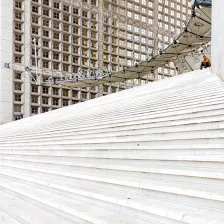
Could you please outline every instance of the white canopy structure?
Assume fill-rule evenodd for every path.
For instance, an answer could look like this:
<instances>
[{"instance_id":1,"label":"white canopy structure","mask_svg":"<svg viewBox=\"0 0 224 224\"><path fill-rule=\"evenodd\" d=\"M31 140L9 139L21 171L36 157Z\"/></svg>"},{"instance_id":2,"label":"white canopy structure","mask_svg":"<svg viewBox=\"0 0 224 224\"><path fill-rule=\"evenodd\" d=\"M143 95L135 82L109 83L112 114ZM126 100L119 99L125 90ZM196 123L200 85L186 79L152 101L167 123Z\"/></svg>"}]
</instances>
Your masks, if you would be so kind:
<instances>
[{"instance_id":1,"label":"white canopy structure","mask_svg":"<svg viewBox=\"0 0 224 224\"><path fill-rule=\"evenodd\" d=\"M205 7L213 5L212 4L212 0L193 0L193 8L203 6Z\"/></svg>"},{"instance_id":2,"label":"white canopy structure","mask_svg":"<svg viewBox=\"0 0 224 224\"><path fill-rule=\"evenodd\" d=\"M137 79L154 72L157 68L165 65L171 61L175 63L180 64L185 62L185 56L192 54L198 54L197 49L202 48L211 40L211 7L206 7L204 8L198 8L192 12L192 16L188 23L181 33L174 41L171 45L164 50L160 52L149 60L141 62L138 65L136 62L135 66L126 68L119 72L113 74L111 73L100 76L92 75L94 76L86 76L82 78L75 74L68 78L64 77L56 81L57 84L61 84L66 86L77 87L84 87L94 85L98 85L110 82L122 82L131 79ZM181 66L176 68L180 73L192 71L192 67L189 65Z\"/></svg>"}]
</instances>

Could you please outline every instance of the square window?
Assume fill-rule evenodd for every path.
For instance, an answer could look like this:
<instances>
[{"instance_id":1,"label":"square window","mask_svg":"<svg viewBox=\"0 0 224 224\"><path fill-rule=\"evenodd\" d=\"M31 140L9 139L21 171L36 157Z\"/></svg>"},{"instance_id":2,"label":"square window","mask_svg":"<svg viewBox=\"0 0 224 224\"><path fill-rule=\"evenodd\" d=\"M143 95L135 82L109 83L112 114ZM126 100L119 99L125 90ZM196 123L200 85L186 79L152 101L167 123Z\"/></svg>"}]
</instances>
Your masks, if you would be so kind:
<instances>
[{"instance_id":1,"label":"square window","mask_svg":"<svg viewBox=\"0 0 224 224\"><path fill-rule=\"evenodd\" d=\"M53 95L59 95L59 89L57 88L53 88L52 91Z\"/></svg>"},{"instance_id":2,"label":"square window","mask_svg":"<svg viewBox=\"0 0 224 224\"><path fill-rule=\"evenodd\" d=\"M38 93L38 86L34 85L32 85L32 92L34 93Z\"/></svg>"},{"instance_id":3,"label":"square window","mask_svg":"<svg viewBox=\"0 0 224 224\"><path fill-rule=\"evenodd\" d=\"M22 8L22 2L18 1L15 1L15 8L23 9Z\"/></svg>"},{"instance_id":4,"label":"square window","mask_svg":"<svg viewBox=\"0 0 224 224\"><path fill-rule=\"evenodd\" d=\"M31 107L31 113L34 114L38 114L38 107Z\"/></svg>"},{"instance_id":5,"label":"square window","mask_svg":"<svg viewBox=\"0 0 224 224\"><path fill-rule=\"evenodd\" d=\"M21 95L17 94L14 94L14 100L20 102L21 102Z\"/></svg>"},{"instance_id":6,"label":"square window","mask_svg":"<svg viewBox=\"0 0 224 224\"><path fill-rule=\"evenodd\" d=\"M63 11L68 12L69 12L69 6L67 5L63 5Z\"/></svg>"},{"instance_id":7,"label":"square window","mask_svg":"<svg viewBox=\"0 0 224 224\"><path fill-rule=\"evenodd\" d=\"M43 0L43 5L49 6L49 0Z\"/></svg>"},{"instance_id":8,"label":"square window","mask_svg":"<svg viewBox=\"0 0 224 224\"><path fill-rule=\"evenodd\" d=\"M55 7L53 8L59 9L60 7L60 3L55 1L53 5Z\"/></svg>"},{"instance_id":9,"label":"square window","mask_svg":"<svg viewBox=\"0 0 224 224\"><path fill-rule=\"evenodd\" d=\"M48 94L49 92L49 88L47 87L42 87L42 93L44 94Z\"/></svg>"},{"instance_id":10,"label":"square window","mask_svg":"<svg viewBox=\"0 0 224 224\"><path fill-rule=\"evenodd\" d=\"M69 101L68 100L64 100L62 101L63 105L64 106L68 106L69 105Z\"/></svg>"},{"instance_id":11,"label":"square window","mask_svg":"<svg viewBox=\"0 0 224 224\"><path fill-rule=\"evenodd\" d=\"M49 111L49 108L43 107L42 109L42 113L45 113Z\"/></svg>"},{"instance_id":12,"label":"square window","mask_svg":"<svg viewBox=\"0 0 224 224\"><path fill-rule=\"evenodd\" d=\"M48 103L48 98L46 97L42 97L42 104L43 104L47 105Z\"/></svg>"},{"instance_id":13,"label":"square window","mask_svg":"<svg viewBox=\"0 0 224 224\"><path fill-rule=\"evenodd\" d=\"M15 83L14 86L14 90L21 91L22 89L22 85L19 83Z\"/></svg>"},{"instance_id":14,"label":"square window","mask_svg":"<svg viewBox=\"0 0 224 224\"><path fill-rule=\"evenodd\" d=\"M18 112L16 113L21 112L21 105L14 105L14 112Z\"/></svg>"},{"instance_id":15,"label":"square window","mask_svg":"<svg viewBox=\"0 0 224 224\"><path fill-rule=\"evenodd\" d=\"M59 104L59 100L55 98L52 99L53 103L52 101L53 106L58 106Z\"/></svg>"},{"instance_id":16,"label":"square window","mask_svg":"<svg viewBox=\"0 0 224 224\"><path fill-rule=\"evenodd\" d=\"M37 104L38 104L38 101L39 97L37 96L31 96L31 102Z\"/></svg>"}]
</instances>

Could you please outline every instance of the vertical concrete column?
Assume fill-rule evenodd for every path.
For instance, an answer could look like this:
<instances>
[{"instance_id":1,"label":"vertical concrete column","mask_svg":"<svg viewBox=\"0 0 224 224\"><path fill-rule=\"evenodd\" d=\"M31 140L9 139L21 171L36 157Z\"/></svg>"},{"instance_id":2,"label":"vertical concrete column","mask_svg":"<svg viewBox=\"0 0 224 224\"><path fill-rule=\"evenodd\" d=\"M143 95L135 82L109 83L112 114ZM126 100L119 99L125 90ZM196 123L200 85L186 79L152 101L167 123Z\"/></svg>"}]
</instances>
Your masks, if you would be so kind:
<instances>
[{"instance_id":1,"label":"vertical concrete column","mask_svg":"<svg viewBox=\"0 0 224 224\"><path fill-rule=\"evenodd\" d=\"M158 49L158 28L159 30L158 25L159 21L158 16L159 12L158 11L158 0L155 0L154 3L154 22L153 27L154 27L153 31L154 43L154 48L153 55L157 55L157 53L158 53L156 49Z\"/></svg>"},{"instance_id":2,"label":"vertical concrete column","mask_svg":"<svg viewBox=\"0 0 224 224\"><path fill-rule=\"evenodd\" d=\"M82 98L81 95L81 88L78 88L78 98L80 102Z\"/></svg>"},{"instance_id":3,"label":"vertical concrete column","mask_svg":"<svg viewBox=\"0 0 224 224\"><path fill-rule=\"evenodd\" d=\"M158 81L158 70L155 70L153 75L154 79L154 81Z\"/></svg>"},{"instance_id":4,"label":"vertical concrete column","mask_svg":"<svg viewBox=\"0 0 224 224\"><path fill-rule=\"evenodd\" d=\"M98 0L98 32L98 69L101 73L103 70L103 24L104 20L103 9L103 0ZM103 87L101 84L98 89L98 97L101 96L103 96Z\"/></svg>"},{"instance_id":5,"label":"vertical concrete column","mask_svg":"<svg viewBox=\"0 0 224 224\"><path fill-rule=\"evenodd\" d=\"M59 97L59 102L58 106L61 107L62 107L62 93L63 95L62 90L62 86L60 86L59 93L60 99Z\"/></svg>"},{"instance_id":6,"label":"vertical concrete column","mask_svg":"<svg viewBox=\"0 0 224 224\"><path fill-rule=\"evenodd\" d=\"M108 89L108 93L111 94L112 92L112 88L111 84L109 84Z\"/></svg>"},{"instance_id":7,"label":"vertical concrete column","mask_svg":"<svg viewBox=\"0 0 224 224\"><path fill-rule=\"evenodd\" d=\"M154 35L153 33L154 39L154 48L153 55L157 55L158 51L157 53L158 45L158 33L159 35L158 28L159 30L158 25L159 21L158 17L159 19L158 13L159 15L158 8L158 0L155 0L154 3L154 25L153 23L154 27L153 31ZM154 81L158 81L158 72L159 71L155 70L153 75L154 79Z\"/></svg>"},{"instance_id":8,"label":"vertical concrete column","mask_svg":"<svg viewBox=\"0 0 224 224\"><path fill-rule=\"evenodd\" d=\"M52 101L53 89L52 84L49 88L49 93L50 95L48 103L50 107L49 110L52 110ZM71 90L69 91L71 92ZM71 93L69 94L71 95ZM71 98L71 96L69 97Z\"/></svg>"},{"instance_id":9,"label":"vertical concrete column","mask_svg":"<svg viewBox=\"0 0 224 224\"><path fill-rule=\"evenodd\" d=\"M212 1L212 25L213 23L212 30L212 45L211 43L212 49L212 70L219 78L224 85L224 32L222 28L224 21L224 15L223 11L224 7L224 1L220 0L215 0L217 1Z\"/></svg>"},{"instance_id":10,"label":"vertical concrete column","mask_svg":"<svg viewBox=\"0 0 224 224\"><path fill-rule=\"evenodd\" d=\"M25 66L30 66L31 60L30 58L31 54L31 41L32 43L31 36L31 19L32 21L31 14L31 0L27 0L25 1L24 2L24 10L25 15L24 16L25 20L24 25L24 50L24 62ZM25 71L24 76L24 116L27 117L31 115L31 94L30 96L31 90L31 85L30 81L31 79L29 73Z\"/></svg>"},{"instance_id":11,"label":"vertical concrete column","mask_svg":"<svg viewBox=\"0 0 224 224\"><path fill-rule=\"evenodd\" d=\"M98 14L99 12L98 17L98 67L101 72L103 69L103 21L104 17L103 12L103 0L98 0Z\"/></svg>"},{"instance_id":12,"label":"vertical concrete column","mask_svg":"<svg viewBox=\"0 0 224 224\"><path fill-rule=\"evenodd\" d=\"M0 1L0 39L0 76L0 125L9 122L13 120L13 75L12 64L9 64L9 68L5 67L5 63L12 63L14 58L13 55L13 31L14 27L13 22L14 9L13 11L14 2L13 0L9 0L5 1Z\"/></svg>"}]
</instances>

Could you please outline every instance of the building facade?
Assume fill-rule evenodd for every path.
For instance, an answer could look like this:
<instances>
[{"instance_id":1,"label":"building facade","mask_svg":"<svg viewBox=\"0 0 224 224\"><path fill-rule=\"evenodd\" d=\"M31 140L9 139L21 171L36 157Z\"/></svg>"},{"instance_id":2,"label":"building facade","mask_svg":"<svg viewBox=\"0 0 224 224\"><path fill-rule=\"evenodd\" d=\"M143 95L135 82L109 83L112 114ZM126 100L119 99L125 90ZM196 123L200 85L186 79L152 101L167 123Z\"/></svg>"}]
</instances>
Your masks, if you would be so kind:
<instances>
[{"instance_id":1,"label":"building facade","mask_svg":"<svg viewBox=\"0 0 224 224\"><path fill-rule=\"evenodd\" d=\"M22 112L25 117L45 112L105 95L131 87L137 84L141 84L175 75L176 71L172 65L161 68L154 74L149 74L140 80L133 80L126 83L105 85L103 86L79 89L55 85L48 80L52 77L57 76L59 72L63 74L80 73L85 73L91 70L118 72L120 68L131 66L135 63L147 59L149 55L167 47L172 40L173 36L179 33L191 14L191 0L85 0L81 1L75 0L1 0L1 35L0 58L1 63L0 80L0 124L19 119ZM36 85L34 79L40 79L40 85ZM36 40L36 51L33 41ZM36 78L36 63L38 68Z\"/></svg>"}]
</instances>

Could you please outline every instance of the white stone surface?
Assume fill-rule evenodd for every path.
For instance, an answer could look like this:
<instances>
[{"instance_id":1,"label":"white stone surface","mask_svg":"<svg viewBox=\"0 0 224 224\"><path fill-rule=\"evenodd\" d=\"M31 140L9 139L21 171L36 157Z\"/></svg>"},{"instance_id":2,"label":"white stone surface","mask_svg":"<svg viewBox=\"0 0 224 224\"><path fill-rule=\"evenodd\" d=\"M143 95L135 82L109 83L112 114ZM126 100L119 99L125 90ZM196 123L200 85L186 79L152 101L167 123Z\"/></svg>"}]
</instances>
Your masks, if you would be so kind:
<instances>
[{"instance_id":1,"label":"white stone surface","mask_svg":"<svg viewBox=\"0 0 224 224\"><path fill-rule=\"evenodd\" d=\"M215 0L217 1L212 1L212 6L213 10L212 15L212 23L214 24L212 28L212 69L215 74L217 74L221 81L224 82L224 33L222 28L221 27L224 22L224 13L223 15L224 2L221 0Z\"/></svg>"},{"instance_id":2,"label":"white stone surface","mask_svg":"<svg viewBox=\"0 0 224 224\"><path fill-rule=\"evenodd\" d=\"M7 124L0 127L0 198L0 208L12 217L15 223L76 223L85 224L90 223L99 224L103 223L152 224L224 224L224 149L224 89L218 78L207 69L186 74L103 97L72 106Z\"/></svg>"},{"instance_id":3,"label":"white stone surface","mask_svg":"<svg viewBox=\"0 0 224 224\"><path fill-rule=\"evenodd\" d=\"M11 69L4 68L4 63L8 63L12 62L13 58L13 53L12 55L13 49L13 15L12 13L13 9L13 0L3 0L1 1L0 2L0 77L1 75L0 82L0 125L4 123L8 122L12 120L13 106L13 89L12 80L13 76L12 71Z\"/></svg>"}]
</instances>

